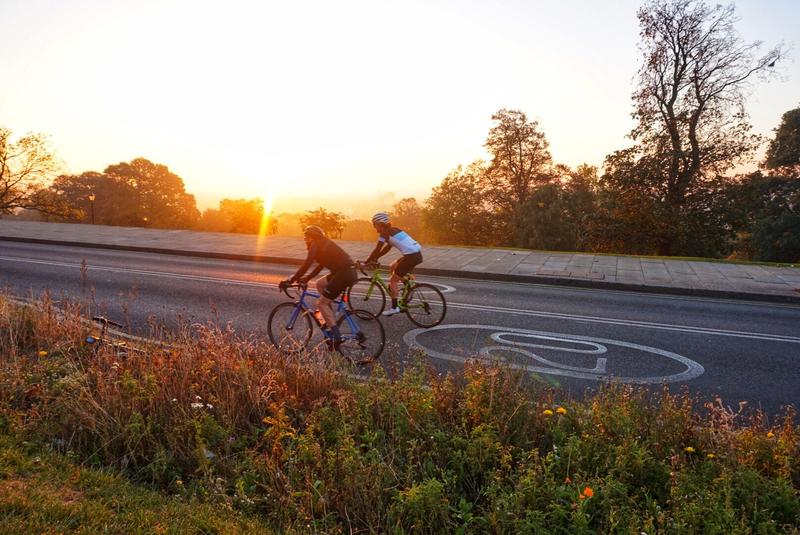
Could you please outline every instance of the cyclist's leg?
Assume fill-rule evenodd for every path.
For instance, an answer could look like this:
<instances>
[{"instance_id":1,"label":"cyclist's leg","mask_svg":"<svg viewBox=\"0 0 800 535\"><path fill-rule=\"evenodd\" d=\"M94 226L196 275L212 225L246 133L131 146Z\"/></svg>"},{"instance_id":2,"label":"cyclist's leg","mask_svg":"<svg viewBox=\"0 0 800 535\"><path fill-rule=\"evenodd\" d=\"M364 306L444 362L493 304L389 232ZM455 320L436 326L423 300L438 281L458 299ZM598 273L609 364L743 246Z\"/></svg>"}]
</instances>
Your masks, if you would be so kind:
<instances>
[{"instance_id":1,"label":"cyclist's leg","mask_svg":"<svg viewBox=\"0 0 800 535\"><path fill-rule=\"evenodd\" d=\"M353 284L357 279L357 275L355 267L351 266L339 270L327 277L324 287L320 288L320 297L318 301L318 305L326 322L330 327L335 338L340 338L341 336L335 320L335 316L332 306L332 301L338 298L345 289Z\"/></svg>"},{"instance_id":2,"label":"cyclist's leg","mask_svg":"<svg viewBox=\"0 0 800 535\"><path fill-rule=\"evenodd\" d=\"M329 287L333 274L332 273L320 278L315 281L316 288L320 296L316 305L322 316L328 328L335 325L335 316L332 307L332 299L336 297L329 298L326 291Z\"/></svg>"},{"instance_id":3,"label":"cyclist's leg","mask_svg":"<svg viewBox=\"0 0 800 535\"><path fill-rule=\"evenodd\" d=\"M390 296L392 301L392 308L397 308L397 304L399 283L403 277L397 274L398 267L404 257L402 257L393 262L390 267L390 274L391 272L389 283Z\"/></svg>"},{"instance_id":4,"label":"cyclist's leg","mask_svg":"<svg viewBox=\"0 0 800 535\"><path fill-rule=\"evenodd\" d=\"M398 293L399 284L408 276L415 266L422 262L422 254L418 252L403 256L392 265L392 273L390 281L390 288L392 295L392 309L390 310L391 314L383 314L390 315L399 312Z\"/></svg>"}]
</instances>

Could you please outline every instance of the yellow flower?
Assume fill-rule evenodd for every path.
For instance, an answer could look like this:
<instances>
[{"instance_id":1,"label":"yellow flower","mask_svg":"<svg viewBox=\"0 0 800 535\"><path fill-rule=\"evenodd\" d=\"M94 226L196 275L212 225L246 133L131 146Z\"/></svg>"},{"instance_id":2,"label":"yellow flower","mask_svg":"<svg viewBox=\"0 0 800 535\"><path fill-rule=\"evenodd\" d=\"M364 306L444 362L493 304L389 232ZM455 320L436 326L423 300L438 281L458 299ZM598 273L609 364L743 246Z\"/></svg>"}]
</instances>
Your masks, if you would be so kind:
<instances>
[{"instance_id":1,"label":"yellow flower","mask_svg":"<svg viewBox=\"0 0 800 535\"><path fill-rule=\"evenodd\" d=\"M684 451L688 453L694 453L695 451L695 450L692 446L688 446L684 448Z\"/></svg>"},{"instance_id":2,"label":"yellow flower","mask_svg":"<svg viewBox=\"0 0 800 535\"><path fill-rule=\"evenodd\" d=\"M551 416L555 413L550 409L546 409L541 413L545 416Z\"/></svg>"},{"instance_id":3,"label":"yellow flower","mask_svg":"<svg viewBox=\"0 0 800 535\"><path fill-rule=\"evenodd\" d=\"M707 456L708 459L713 459L717 456L713 453L708 453Z\"/></svg>"},{"instance_id":4,"label":"yellow flower","mask_svg":"<svg viewBox=\"0 0 800 535\"><path fill-rule=\"evenodd\" d=\"M49 353L45 350L41 350L38 352L38 356L41 357L46 357L48 354Z\"/></svg>"},{"instance_id":5,"label":"yellow flower","mask_svg":"<svg viewBox=\"0 0 800 535\"><path fill-rule=\"evenodd\" d=\"M771 431L769 432L768 432L766 436L768 437L766 438L770 438L770 439L774 437L774 433Z\"/></svg>"},{"instance_id":6,"label":"yellow flower","mask_svg":"<svg viewBox=\"0 0 800 535\"><path fill-rule=\"evenodd\" d=\"M564 415L568 412L566 408L562 407L558 407L556 411L559 414Z\"/></svg>"}]
</instances>

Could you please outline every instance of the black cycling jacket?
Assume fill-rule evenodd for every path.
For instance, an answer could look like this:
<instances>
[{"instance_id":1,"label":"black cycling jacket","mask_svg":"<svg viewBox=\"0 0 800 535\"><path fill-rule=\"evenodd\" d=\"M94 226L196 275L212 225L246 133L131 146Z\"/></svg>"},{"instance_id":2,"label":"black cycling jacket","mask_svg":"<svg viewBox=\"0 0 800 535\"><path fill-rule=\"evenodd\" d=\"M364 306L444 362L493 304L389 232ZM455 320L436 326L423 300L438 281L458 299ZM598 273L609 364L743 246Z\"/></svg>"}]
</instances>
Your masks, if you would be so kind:
<instances>
[{"instance_id":1,"label":"black cycling jacket","mask_svg":"<svg viewBox=\"0 0 800 535\"><path fill-rule=\"evenodd\" d=\"M317 261L318 265L308 276L308 280L314 277L324 268L328 268L332 272L355 265L352 258L339 246L327 237L323 237L317 239L312 242L308 250L307 258L303 264L291 278L292 283L299 280L313 263Z\"/></svg>"}]
</instances>

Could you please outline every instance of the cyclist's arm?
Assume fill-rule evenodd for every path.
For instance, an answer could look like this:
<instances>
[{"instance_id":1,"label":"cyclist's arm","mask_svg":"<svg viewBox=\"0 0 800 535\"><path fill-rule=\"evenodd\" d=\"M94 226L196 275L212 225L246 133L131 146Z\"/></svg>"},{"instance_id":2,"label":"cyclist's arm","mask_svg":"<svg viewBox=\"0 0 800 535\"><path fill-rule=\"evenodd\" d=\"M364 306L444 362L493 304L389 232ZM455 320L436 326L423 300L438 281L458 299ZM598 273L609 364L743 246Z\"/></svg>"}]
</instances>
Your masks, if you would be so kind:
<instances>
[{"instance_id":1,"label":"cyclist's arm","mask_svg":"<svg viewBox=\"0 0 800 535\"><path fill-rule=\"evenodd\" d=\"M305 261L291 278L289 279L292 284L302 278L305 273L309 268L315 261L318 253L318 245L314 242L309 249L307 257ZM318 265L316 273L323 267L319 266Z\"/></svg>"},{"instance_id":2,"label":"cyclist's arm","mask_svg":"<svg viewBox=\"0 0 800 535\"><path fill-rule=\"evenodd\" d=\"M366 263L374 262L381 257L388 253L392 246L388 241L384 243L382 240L379 240L374 249L366 261Z\"/></svg>"},{"instance_id":3,"label":"cyclist's arm","mask_svg":"<svg viewBox=\"0 0 800 535\"><path fill-rule=\"evenodd\" d=\"M314 270L308 275L305 277L308 281L314 278L322 271L323 267L321 264L318 264Z\"/></svg>"}]
</instances>

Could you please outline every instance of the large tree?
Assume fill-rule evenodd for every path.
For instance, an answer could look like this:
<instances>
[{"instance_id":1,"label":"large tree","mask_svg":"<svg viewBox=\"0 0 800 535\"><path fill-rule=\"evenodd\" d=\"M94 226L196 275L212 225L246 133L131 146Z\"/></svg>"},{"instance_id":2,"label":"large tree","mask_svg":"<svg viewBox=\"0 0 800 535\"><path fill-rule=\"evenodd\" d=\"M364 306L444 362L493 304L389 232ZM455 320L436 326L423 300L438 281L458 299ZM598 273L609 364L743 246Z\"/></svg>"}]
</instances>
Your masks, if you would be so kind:
<instances>
[{"instance_id":1,"label":"large tree","mask_svg":"<svg viewBox=\"0 0 800 535\"><path fill-rule=\"evenodd\" d=\"M329 211L321 207L311 211L307 211L304 215L300 217L299 223L302 229L310 225L316 225L323 229L328 236L332 238L341 238L341 236L346 224L346 219L343 214L336 212Z\"/></svg>"},{"instance_id":2,"label":"large tree","mask_svg":"<svg viewBox=\"0 0 800 535\"><path fill-rule=\"evenodd\" d=\"M219 204L219 212L229 223L228 231L236 233L244 233L259 234L265 218L263 200L259 198L251 199L222 199ZM274 234L277 228L277 221L270 212L266 221L265 234Z\"/></svg>"},{"instance_id":3,"label":"large tree","mask_svg":"<svg viewBox=\"0 0 800 535\"><path fill-rule=\"evenodd\" d=\"M472 245L483 245L495 243L496 237L497 221L487 200L487 165L481 161L477 161L464 168L460 166L448 174L439 186L434 188L431 195L427 201L423 213L423 218L426 234L435 242L441 244Z\"/></svg>"},{"instance_id":4,"label":"large tree","mask_svg":"<svg viewBox=\"0 0 800 535\"><path fill-rule=\"evenodd\" d=\"M104 173L125 180L135 189L139 221L140 225L167 228L189 228L195 225L200 216L194 196L185 191L183 178L169 171L167 166L155 163L143 158L138 158L128 162L124 162L107 167Z\"/></svg>"},{"instance_id":5,"label":"large tree","mask_svg":"<svg viewBox=\"0 0 800 535\"><path fill-rule=\"evenodd\" d=\"M768 261L791 262L800 262L800 179L775 174L767 176L758 171L740 178L742 179L730 188L727 194L733 201L739 219L738 223L739 237L737 245L737 256L741 258Z\"/></svg>"},{"instance_id":6,"label":"large tree","mask_svg":"<svg viewBox=\"0 0 800 535\"><path fill-rule=\"evenodd\" d=\"M781 174L800 179L800 108L796 108L783 114L781 123L775 131L775 137L770 141L767 151L764 166L777 174Z\"/></svg>"},{"instance_id":7,"label":"large tree","mask_svg":"<svg viewBox=\"0 0 800 535\"><path fill-rule=\"evenodd\" d=\"M44 194L46 187L57 171L58 165L53 153L49 147L46 138L41 134L28 134L15 140L10 129L0 128L0 214L9 214L21 208L49 211L52 207L48 196Z\"/></svg>"},{"instance_id":8,"label":"large tree","mask_svg":"<svg viewBox=\"0 0 800 535\"><path fill-rule=\"evenodd\" d=\"M61 215L69 220L94 223L103 225L134 226L139 223L138 214L139 210L135 188L126 180L110 175L90 171L77 175L61 175L54 180L50 188L57 201L56 205L61 208Z\"/></svg>"},{"instance_id":9,"label":"large tree","mask_svg":"<svg viewBox=\"0 0 800 535\"><path fill-rule=\"evenodd\" d=\"M509 214L513 213L516 207L528 200L535 187L549 182L553 179L552 160L544 133L540 129L537 121L528 119L523 111L501 109L491 117L497 123L489 130L485 145L492 157L486 176L491 184L488 193L492 201L501 211Z\"/></svg>"},{"instance_id":10,"label":"large tree","mask_svg":"<svg viewBox=\"0 0 800 535\"><path fill-rule=\"evenodd\" d=\"M393 205L390 215L392 224L407 231L412 236L419 240L422 239L422 219L423 209L414 197L402 199Z\"/></svg>"},{"instance_id":11,"label":"large tree","mask_svg":"<svg viewBox=\"0 0 800 535\"><path fill-rule=\"evenodd\" d=\"M632 151L625 151L626 157L647 159L649 172L638 176L618 177L618 186L631 187L647 194L651 203L656 203L660 229L656 250L661 254L679 254L678 245L687 238L679 234L682 227L675 224L700 207L692 205L697 193L733 166L750 157L759 144L759 137L752 135L744 105L748 83L758 73L766 74L783 53L779 47L758 56L760 42L747 43L740 38L734 26L736 19L733 6L709 5L701 0L650 0L639 10L642 62L638 74L638 86L633 96L637 124L631 134L636 143ZM648 182L640 185L632 185L637 181ZM701 204L707 200L700 194Z\"/></svg>"}]
</instances>

